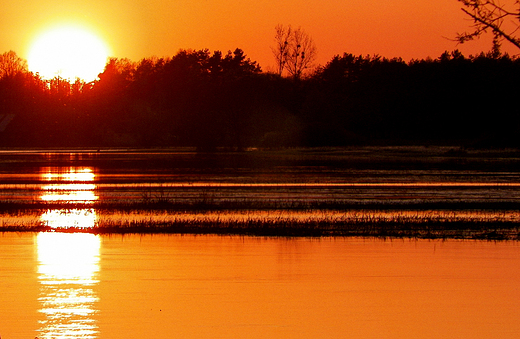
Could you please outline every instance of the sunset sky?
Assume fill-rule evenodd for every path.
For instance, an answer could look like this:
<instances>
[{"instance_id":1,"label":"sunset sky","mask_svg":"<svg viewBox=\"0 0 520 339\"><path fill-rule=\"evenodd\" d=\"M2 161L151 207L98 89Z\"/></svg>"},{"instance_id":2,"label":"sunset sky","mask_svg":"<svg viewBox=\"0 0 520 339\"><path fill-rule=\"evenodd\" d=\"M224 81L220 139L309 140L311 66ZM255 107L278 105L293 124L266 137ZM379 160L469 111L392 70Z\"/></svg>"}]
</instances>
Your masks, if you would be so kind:
<instances>
[{"instance_id":1,"label":"sunset sky","mask_svg":"<svg viewBox=\"0 0 520 339\"><path fill-rule=\"evenodd\" d=\"M37 34L56 24L73 23L85 26L103 39L110 48L112 56L129 58L134 61L153 56L172 56L180 49L208 49L226 51L241 47L252 60L258 61L264 70L269 70L274 63L270 47L273 46L274 27L278 24L301 26L315 41L318 51L318 64L326 64L334 55L346 52L356 54L377 54L387 57L403 57L405 61L415 58L437 57L445 50L459 49L466 55L490 50L490 39L461 45L447 39L470 28L471 23L460 9L460 3L455 0L295 0L105 0L78 1L39 0L27 1L3 0L0 24L0 52L13 50L26 59L29 47Z\"/></svg>"}]
</instances>

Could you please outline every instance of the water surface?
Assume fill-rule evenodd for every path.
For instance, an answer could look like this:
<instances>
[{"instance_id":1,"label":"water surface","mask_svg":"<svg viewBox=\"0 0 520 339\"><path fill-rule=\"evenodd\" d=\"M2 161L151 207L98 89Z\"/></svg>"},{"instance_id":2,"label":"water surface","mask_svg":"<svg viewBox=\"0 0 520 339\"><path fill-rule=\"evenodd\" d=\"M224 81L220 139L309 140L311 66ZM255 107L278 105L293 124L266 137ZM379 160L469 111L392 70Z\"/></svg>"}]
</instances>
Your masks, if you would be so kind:
<instances>
[{"instance_id":1,"label":"water surface","mask_svg":"<svg viewBox=\"0 0 520 339\"><path fill-rule=\"evenodd\" d=\"M513 153L480 153L462 158L449 156L450 152L442 148L427 148L419 149L402 147L388 150L375 148L341 149L334 151L259 151L231 153L198 153L186 151L130 151L102 150L0 152L0 202L62 201L75 202L144 202L163 199L178 202L189 200L202 200L214 202L275 201L284 203L332 201L356 203L372 203L477 202L514 203L520 201L520 157Z\"/></svg>"},{"instance_id":2,"label":"water surface","mask_svg":"<svg viewBox=\"0 0 520 339\"><path fill-rule=\"evenodd\" d=\"M96 236L91 234L32 233L12 234L0 235L0 275L0 335L4 338L142 338L341 338L516 338L520 335L519 282L520 248L518 242L376 240L359 238L297 239L219 236L133 235Z\"/></svg>"}]
</instances>

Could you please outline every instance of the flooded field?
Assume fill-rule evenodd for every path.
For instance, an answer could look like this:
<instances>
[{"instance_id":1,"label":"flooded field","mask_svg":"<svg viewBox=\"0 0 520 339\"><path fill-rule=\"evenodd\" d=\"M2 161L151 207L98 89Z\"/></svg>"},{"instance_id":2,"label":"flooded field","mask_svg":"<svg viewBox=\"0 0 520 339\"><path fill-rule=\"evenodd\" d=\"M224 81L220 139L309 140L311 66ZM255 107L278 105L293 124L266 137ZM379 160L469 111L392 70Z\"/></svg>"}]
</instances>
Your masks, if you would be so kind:
<instances>
[{"instance_id":1,"label":"flooded field","mask_svg":"<svg viewBox=\"0 0 520 339\"><path fill-rule=\"evenodd\" d=\"M519 336L518 286L520 202L520 154L513 150L473 151L448 148L399 147L304 150L257 150L200 154L189 150L136 150L0 151L0 334L3 339L41 338L259 338L515 338Z\"/></svg>"},{"instance_id":2,"label":"flooded field","mask_svg":"<svg viewBox=\"0 0 520 339\"><path fill-rule=\"evenodd\" d=\"M520 154L515 151L471 151L449 148L400 147L376 148L365 147L315 150L253 150L242 152L198 153L188 150L128 150L8 151L0 152L0 225L4 230L15 229L38 230L67 228L90 229L102 232L136 231L193 233L248 233L277 235L274 229L286 228L280 235L385 235L386 231L409 225L420 225L400 235L407 236L440 236L448 224L457 228L451 235L461 237L494 235L507 238L517 238L520 204ZM470 223L486 226L486 234L465 230Z\"/></svg>"}]
</instances>

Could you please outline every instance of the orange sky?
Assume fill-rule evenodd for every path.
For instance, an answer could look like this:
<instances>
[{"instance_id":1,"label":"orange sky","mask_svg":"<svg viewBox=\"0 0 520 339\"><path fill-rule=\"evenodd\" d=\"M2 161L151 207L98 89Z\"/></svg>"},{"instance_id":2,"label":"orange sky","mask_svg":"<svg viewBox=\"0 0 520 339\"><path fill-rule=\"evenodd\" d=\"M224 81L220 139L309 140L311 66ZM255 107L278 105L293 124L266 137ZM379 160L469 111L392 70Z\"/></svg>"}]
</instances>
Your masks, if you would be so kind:
<instances>
[{"instance_id":1,"label":"orange sky","mask_svg":"<svg viewBox=\"0 0 520 339\"><path fill-rule=\"evenodd\" d=\"M274 63L270 48L273 44L274 28L277 24L290 24L294 27L301 26L314 40L318 49L318 63L325 64L335 55L345 52L357 54L377 54L387 57L401 56L407 61L413 58L437 57L445 50L459 49L466 55L489 50L491 46L489 40L459 45L445 38L467 29L471 24L461 11L457 0L221 0L45 0L21 1L1 0L2 16L0 23L0 53L11 49L26 59L31 39L46 27L63 22L71 22L87 25L105 40L116 57L126 57L135 61L150 56L172 56L181 48L220 50L224 51L242 48L251 59L258 61L264 70L269 70Z\"/></svg>"}]
</instances>

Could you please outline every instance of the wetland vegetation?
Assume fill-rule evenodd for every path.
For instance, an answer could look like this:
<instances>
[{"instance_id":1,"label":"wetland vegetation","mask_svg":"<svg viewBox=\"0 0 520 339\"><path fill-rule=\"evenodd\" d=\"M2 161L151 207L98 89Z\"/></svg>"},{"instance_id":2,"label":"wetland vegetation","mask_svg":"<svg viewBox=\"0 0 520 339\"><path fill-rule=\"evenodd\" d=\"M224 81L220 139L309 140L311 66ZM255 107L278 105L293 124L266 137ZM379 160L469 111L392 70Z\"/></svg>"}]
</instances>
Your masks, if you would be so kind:
<instances>
[{"instance_id":1,"label":"wetland vegetation","mask_svg":"<svg viewBox=\"0 0 520 339\"><path fill-rule=\"evenodd\" d=\"M0 228L1 232L84 232L98 234L123 233L142 233L208 234L266 236L300 237L345 236L423 238L430 239L450 239L520 240L519 213L484 211L468 213L459 213L451 211L406 211L388 212L373 210L361 210L347 212L340 214L324 210L317 215L309 216L307 212L293 213L285 211L269 211L262 213L255 211L248 211L246 216L235 211L175 214L164 211L158 215L150 216L144 211L134 210L128 213L117 212L115 217L113 211L107 214L100 211L93 227L86 227L80 224L76 225L51 226L38 219L41 213L31 222L27 216L17 224L4 223ZM66 215L70 211L64 210L59 213Z\"/></svg>"},{"instance_id":2,"label":"wetland vegetation","mask_svg":"<svg viewBox=\"0 0 520 339\"><path fill-rule=\"evenodd\" d=\"M513 149L501 150L477 150L454 147L350 147L350 148L255 150L240 152L202 153L187 149L60 151L3 152L1 215L0 230L5 231L46 231L112 233L235 234L265 236L364 236L391 237L487 239L519 239L520 205L520 152Z\"/></svg>"}]
</instances>

